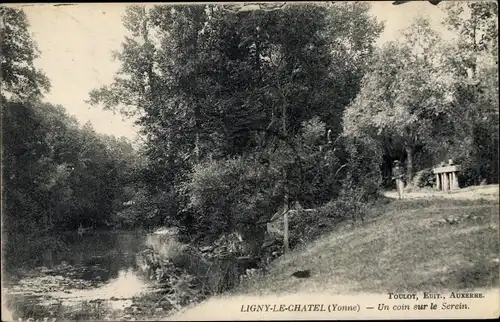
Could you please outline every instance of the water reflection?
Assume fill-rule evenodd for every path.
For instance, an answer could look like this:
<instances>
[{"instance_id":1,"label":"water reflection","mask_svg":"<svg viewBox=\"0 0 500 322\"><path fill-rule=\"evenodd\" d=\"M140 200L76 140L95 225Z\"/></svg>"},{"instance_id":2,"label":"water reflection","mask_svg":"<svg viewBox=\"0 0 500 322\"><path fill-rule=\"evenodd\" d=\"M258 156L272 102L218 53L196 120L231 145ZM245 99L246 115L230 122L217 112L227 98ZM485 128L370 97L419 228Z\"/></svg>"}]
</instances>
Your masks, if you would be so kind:
<instances>
[{"instance_id":1,"label":"water reflection","mask_svg":"<svg viewBox=\"0 0 500 322\"><path fill-rule=\"evenodd\" d=\"M34 301L36 305L47 308L54 304L54 300L72 306L86 301L105 300L114 309L122 308L130 304L130 299L140 295L151 289L148 279L139 273L135 257L137 253L147 248L160 249L173 238L171 234L148 234L141 232L97 232L81 236L73 233L60 234L57 238L40 238L45 244L39 252L32 248L34 244L28 239L19 239L17 246L20 250L15 256L9 266L13 269L23 269L27 274L5 288L11 298L16 297L10 306L16 312L17 316L28 316L23 307Z\"/></svg>"},{"instance_id":2,"label":"water reflection","mask_svg":"<svg viewBox=\"0 0 500 322\"><path fill-rule=\"evenodd\" d=\"M42 266L48 269L46 273L50 274L52 269L63 264L74 268L67 272L74 278L89 280L98 279L103 282L116 278L121 270L126 270L134 267L134 258L135 254L146 247L146 234L141 232L100 232L79 236L73 232L60 234L52 239L44 237L40 237L44 245L43 249L39 252L28 250L33 247L33 241L28 238L21 238L15 241L17 248L22 250L16 253L10 266L14 269L30 269Z\"/></svg>"},{"instance_id":3,"label":"water reflection","mask_svg":"<svg viewBox=\"0 0 500 322\"><path fill-rule=\"evenodd\" d=\"M119 299L127 300L135 296L138 296L147 290L148 286L146 282L138 277L132 269L122 270L118 273L118 277L99 287L94 289L76 290L69 294L65 292L50 292L45 295L65 300L64 302L76 304L82 301L89 301L95 299L108 300L113 299L121 300Z\"/></svg>"}]
</instances>

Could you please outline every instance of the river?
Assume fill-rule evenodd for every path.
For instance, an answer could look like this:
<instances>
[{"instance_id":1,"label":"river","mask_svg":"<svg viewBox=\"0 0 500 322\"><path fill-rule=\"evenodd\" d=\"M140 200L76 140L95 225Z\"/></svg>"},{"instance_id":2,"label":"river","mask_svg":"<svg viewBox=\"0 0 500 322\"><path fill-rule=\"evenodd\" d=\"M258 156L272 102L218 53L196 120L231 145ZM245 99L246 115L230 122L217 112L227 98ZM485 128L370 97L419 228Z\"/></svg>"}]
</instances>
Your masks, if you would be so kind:
<instances>
[{"instance_id":1,"label":"river","mask_svg":"<svg viewBox=\"0 0 500 322\"><path fill-rule=\"evenodd\" d=\"M73 232L58 235L58 247L51 247L50 243L39 252L20 252L20 254L28 254L25 259L15 262L30 263L18 267L17 274L7 274L2 279L2 320L31 321L76 320L98 320L117 319L126 320L149 319L166 315L159 296L161 289L151 277L136 264L136 254L146 249L156 249L161 246L166 238L175 238L165 230L153 233L121 231L117 232L94 232L81 235ZM19 240L19 249L26 247Z\"/></svg>"}]
</instances>

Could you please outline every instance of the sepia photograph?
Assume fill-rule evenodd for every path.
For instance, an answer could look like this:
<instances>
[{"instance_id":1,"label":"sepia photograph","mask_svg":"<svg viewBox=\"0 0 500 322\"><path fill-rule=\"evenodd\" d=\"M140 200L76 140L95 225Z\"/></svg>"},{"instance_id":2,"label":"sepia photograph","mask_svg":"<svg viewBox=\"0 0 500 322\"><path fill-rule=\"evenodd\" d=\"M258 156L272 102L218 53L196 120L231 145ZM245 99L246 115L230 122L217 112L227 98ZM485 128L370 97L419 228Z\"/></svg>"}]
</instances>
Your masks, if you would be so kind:
<instances>
[{"instance_id":1,"label":"sepia photograph","mask_svg":"<svg viewBox=\"0 0 500 322\"><path fill-rule=\"evenodd\" d=\"M0 7L1 200L1 321L174 321L418 319L499 318L500 309L498 1L424 0L420 1L337 1L145 3L1 3Z\"/></svg>"}]
</instances>

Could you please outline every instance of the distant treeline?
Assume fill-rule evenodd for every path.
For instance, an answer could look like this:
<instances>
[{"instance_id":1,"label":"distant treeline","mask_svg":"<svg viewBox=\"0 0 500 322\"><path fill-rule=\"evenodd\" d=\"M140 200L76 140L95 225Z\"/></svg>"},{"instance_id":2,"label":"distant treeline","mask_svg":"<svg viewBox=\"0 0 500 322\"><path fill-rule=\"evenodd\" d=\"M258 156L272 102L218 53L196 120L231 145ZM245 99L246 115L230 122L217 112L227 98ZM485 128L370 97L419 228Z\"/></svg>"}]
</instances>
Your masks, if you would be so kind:
<instances>
[{"instance_id":1,"label":"distant treeline","mask_svg":"<svg viewBox=\"0 0 500 322\"><path fill-rule=\"evenodd\" d=\"M68 115L63 107L40 103L6 102L3 117L4 216L3 220L4 228L27 233L34 232L49 232L57 230L76 230L79 226L97 228L109 228L118 224L116 215L124 208L124 203L130 200L134 193L137 156L130 141L96 133L88 123L80 127L76 120Z\"/></svg>"}]
</instances>

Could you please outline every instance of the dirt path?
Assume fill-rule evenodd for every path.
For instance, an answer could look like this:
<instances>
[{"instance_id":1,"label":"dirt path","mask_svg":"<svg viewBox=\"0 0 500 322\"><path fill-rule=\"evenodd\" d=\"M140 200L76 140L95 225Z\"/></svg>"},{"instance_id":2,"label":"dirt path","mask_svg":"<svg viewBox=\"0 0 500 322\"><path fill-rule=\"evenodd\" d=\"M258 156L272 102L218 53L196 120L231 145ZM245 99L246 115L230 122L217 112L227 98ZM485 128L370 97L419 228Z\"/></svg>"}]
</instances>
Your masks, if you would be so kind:
<instances>
[{"instance_id":1,"label":"dirt path","mask_svg":"<svg viewBox=\"0 0 500 322\"><path fill-rule=\"evenodd\" d=\"M417 199L440 198L452 199L469 200L487 199L488 200L499 200L499 185L486 185L484 186L477 186L469 187L461 189L454 191L445 192L429 190L424 190L416 192L408 192L404 194L404 199ZM399 198L396 191L388 191L384 193L384 196L395 199Z\"/></svg>"}]
</instances>

